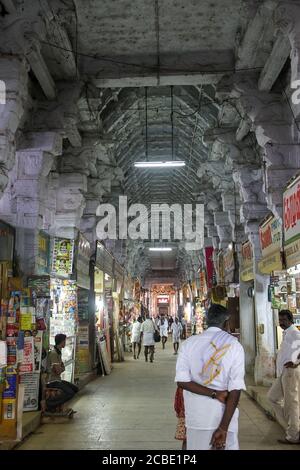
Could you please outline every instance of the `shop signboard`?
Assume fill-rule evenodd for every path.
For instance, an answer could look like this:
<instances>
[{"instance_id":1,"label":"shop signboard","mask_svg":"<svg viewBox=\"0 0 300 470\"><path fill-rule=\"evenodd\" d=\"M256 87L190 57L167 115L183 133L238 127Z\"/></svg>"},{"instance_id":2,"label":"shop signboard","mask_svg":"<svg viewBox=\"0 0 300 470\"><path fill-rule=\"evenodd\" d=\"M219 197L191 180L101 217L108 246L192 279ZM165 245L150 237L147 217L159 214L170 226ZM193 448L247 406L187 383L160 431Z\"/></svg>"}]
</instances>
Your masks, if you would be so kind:
<instances>
[{"instance_id":1,"label":"shop signboard","mask_svg":"<svg viewBox=\"0 0 300 470\"><path fill-rule=\"evenodd\" d=\"M214 271L213 260L213 247L206 247L205 250L206 269L207 277L207 288L210 289L212 288L213 284Z\"/></svg>"},{"instance_id":2,"label":"shop signboard","mask_svg":"<svg viewBox=\"0 0 300 470\"><path fill-rule=\"evenodd\" d=\"M281 252L282 242L282 226L280 221L272 215L260 224L259 231L260 243L262 255L262 260L258 264L259 269L262 274L269 274L274 271L282 270Z\"/></svg>"},{"instance_id":3,"label":"shop signboard","mask_svg":"<svg viewBox=\"0 0 300 470\"><path fill-rule=\"evenodd\" d=\"M241 253L241 257L242 259L240 276L241 280L246 282L254 279L253 260L253 252L252 245L250 241L247 241L242 244Z\"/></svg>"},{"instance_id":4,"label":"shop signboard","mask_svg":"<svg viewBox=\"0 0 300 470\"><path fill-rule=\"evenodd\" d=\"M42 231L40 231L38 235L38 249L36 267L36 274L38 275L42 275L49 274L50 272L50 236Z\"/></svg>"},{"instance_id":5,"label":"shop signboard","mask_svg":"<svg viewBox=\"0 0 300 470\"><path fill-rule=\"evenodd\" d=\"M74 240L59 238L55 238L54 240L52 260L52 274L58 276L64 277L68 277L73 271L73 266L74 244Z\"/></svg>"},{"instance_id":6,"label":"shop signboard","mask_svg":"<svg viewBox=\"0 0 300 470\"><path fill-rule=\"evenodd\" d=\"M287 268L293 267L300 263L300 174L288 186L283 195L284 223L284 247L286 263Z\"/></svg>"},{"instance_id":7,"label":"shop signboard","mask_svg":"<svg viewBox=\"0 0 300 470\"><path fill-rule=\"evenodd\" d=\"M169 304L169 296L158 296L157 299L157 303L160 304Z\"/></svg>"}]
</instances>

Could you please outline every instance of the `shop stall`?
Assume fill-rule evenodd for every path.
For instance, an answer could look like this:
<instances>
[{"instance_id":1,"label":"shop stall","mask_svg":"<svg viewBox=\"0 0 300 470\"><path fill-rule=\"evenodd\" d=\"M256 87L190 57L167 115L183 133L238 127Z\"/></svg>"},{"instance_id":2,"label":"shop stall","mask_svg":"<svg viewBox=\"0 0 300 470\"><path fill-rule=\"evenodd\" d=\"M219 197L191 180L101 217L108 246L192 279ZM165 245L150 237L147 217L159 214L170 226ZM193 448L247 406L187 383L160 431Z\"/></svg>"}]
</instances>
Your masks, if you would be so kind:
<instances>
[{"instance_id":1,"label":"shop stall","mask_svg":"<svg viewBox=\"0 0 300 470\"><path fill-rule=\"evenodd\" d=\"M90 372L92 368L94 354L95 330L95 313L90 300L91 294L90 268L91 248L90 242L80 233L76 242L75 271L77 286L78 308L78 334L76 350L76 361L75 376L79 379L81 375Z\"/></svg>"}]
</instances>

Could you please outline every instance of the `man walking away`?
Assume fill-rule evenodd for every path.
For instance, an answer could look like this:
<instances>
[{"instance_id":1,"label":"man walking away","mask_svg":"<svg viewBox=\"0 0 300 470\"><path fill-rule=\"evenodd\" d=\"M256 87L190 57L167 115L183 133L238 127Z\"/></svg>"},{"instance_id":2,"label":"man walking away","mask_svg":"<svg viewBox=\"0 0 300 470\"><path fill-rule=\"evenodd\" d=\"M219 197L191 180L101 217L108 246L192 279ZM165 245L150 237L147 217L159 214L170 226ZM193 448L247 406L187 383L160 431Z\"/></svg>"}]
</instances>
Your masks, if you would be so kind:
<instances>
[{"instance_id":1,"label":"man walking away","mask_svg":"<svg viewBox=\"0 0 300 470\"><path fill-rule=\"evenodd\" d=\"M300 383L300 371L298 358L300 346L300 332L293 323L293 314L288 310L281 310L279 313L279 322L280 326L283 330L283 340L277 358L277 378L273 384L268 394L268 398L271 403L278 421L286 430L286 436L284 440L279 440L280 443L293 444L299 444L299 421L300 409L299 405Z\"/></svg>"},{"instance_id":2,"label":"man walking away","mask_svg":"<svg viewBox=\"0 0 300 470\"><path fill-rule=\"evenodd\" d=\"M132 325L131 338L131 342L133 345L133 353L134 359L139 359L139 357L141 349L141 332L142 318L140 315L137 320L136 319ZM138 349L137 356L136 354L136 346Z\"/></svg>"},{"instance_id":3,"label":"man walking away","mask_svg":"<svg viewBox=\"0 0 300 470\"><path fill-rule=\"evenodd\" d=\"M178 386L184 389L185 421L187 432L187 450L208 450L212 449L225 450L238 450L238 420L239 412L237 407L242 389L245 390L244 375L244 350L239 341L227 332L229 325L228 321L230 316L227 309L220 305L212 304L208 313L208 328L200 335L191 336L182 344L177 361L175 380ZM219 391L228 391L226 404L222 403L217 399ZM206 391L204 387L209 387Z\"/></svg>"},{"instance_id":4,"label":"man walking away","mask_svg":"<svg viewBox=\"0 0 300 470\"><path fill-rule=\"evenodd\" d=\"M168 337L168 322L167 318L164 317L164 315L161 315L160 326L160 335L162 339L162 345L163 349L165 349L165 345L167 341Z\"/></svg>"},{"instance_id":5,"label":"man walking away","mask_svg":"<svg viewBox=\"0 0 300 470\"><path fill-rule=\"evenodd\" d=\"M154 358L154 347L155 343L154 338L154 333L155 329L154 322L150 318L149 313L146 313L146 320L142 323L141 330L141 341L143 341L144 351L145 357L145 361L148 362L148 355L150 352L150 362L153 362Z\"/></svg>"},{"instance_id":6,"label":"man walking away","mask_svg":"<svg viewBox=\"0 0 300 470\"><path fill-rule=\"evenodd\" d=\"M179 345L180 339L182 332L182 326L179 321L177 317L176 317L174 322L172 324L171 328L173 343L174 350L174 354L175 356L178 352Z\"/></svg>"}]
</instances>

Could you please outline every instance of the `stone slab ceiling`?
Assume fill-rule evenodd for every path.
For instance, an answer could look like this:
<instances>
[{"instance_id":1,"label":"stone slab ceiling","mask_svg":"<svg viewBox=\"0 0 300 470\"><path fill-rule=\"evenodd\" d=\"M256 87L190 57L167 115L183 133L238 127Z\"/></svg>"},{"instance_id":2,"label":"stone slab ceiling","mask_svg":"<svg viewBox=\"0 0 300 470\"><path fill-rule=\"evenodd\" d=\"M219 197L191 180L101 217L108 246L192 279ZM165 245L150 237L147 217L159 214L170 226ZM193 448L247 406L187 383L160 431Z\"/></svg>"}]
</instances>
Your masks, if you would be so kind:
<instances>
[{"instance_id":1,"label":"stone slab ceiling","mask_svg":"<svg viewBox=\"0 0 300 470\"><path fill-rule=\"evenodd\" d=\"M257 1L249 0L212 0L205 2L197 0L133 0L122 0L118 1L104 0L75 0L78 20L78 50L86 54L118 59L131 63L136 59L139 66L156 67L159 53L160 59L160 67L172 70L198 70L205 67L215 69L227 67L233 65L233 52L235 45L237 33L243 30L257 5ZM98 71L101 76L108 74L112 76L128 71L130 67L99 61L97 65L92 59L80 57L81 63L85 65L85 72ZM135 73L146 72L140 67L132 67L131 71Z\"/></svg>"}]
</instances>

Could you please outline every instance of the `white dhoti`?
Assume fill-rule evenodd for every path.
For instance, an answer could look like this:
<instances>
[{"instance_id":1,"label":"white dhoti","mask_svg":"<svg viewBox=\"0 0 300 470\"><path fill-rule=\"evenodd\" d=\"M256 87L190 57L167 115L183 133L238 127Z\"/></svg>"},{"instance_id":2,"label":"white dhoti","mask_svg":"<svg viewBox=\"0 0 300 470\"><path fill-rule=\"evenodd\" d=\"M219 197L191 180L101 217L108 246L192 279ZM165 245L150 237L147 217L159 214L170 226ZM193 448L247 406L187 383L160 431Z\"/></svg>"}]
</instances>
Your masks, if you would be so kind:
<instances>
[{"instance_id":1,"label":"white dhoti","mask_svg":"<svg viewBox=\"0 0 300 470\"><path fill-rule=\"evenodd\" d=\"M131 343L139 343L140 341L141 333L133 333L131 339Z\"/></svg>"},{"instance_id":2,"label":"white dhoti","mask_svg":"<svg viewBox=\"0 0 300 470\"><path fill-rule=\"evenodd\" d=\"M203 430L187 428L187 450L211 450L212 448L210 443L212 438L212 436L215 430ZM238 432L228 432L227 434L226 445L225 450L239 450L238 436Z\"/></svg>"},{"instance_id":3,"label":"white dhoti","mask_svg":"<svg viewBox=\"0 0 300 470\"><path fill-rule=\"evenodd\" d=\"M143 334L143 346L153 346L155 345L154 336L153 332L147 332Z\"/></svg>"},{"instance_id":4,"label":"white dhoti","mask_svg":"<svg viewBox=\"0 0 300 470\"><path fill-rule=\"evenodd\" d=\"M210 450L211 448L210 442L213 434L217 429L222 419L226 406L216 399L214 400L209 397L193 394L184 390L184 398L186 406L185 411L185 415L187 431L187 450ZM229 426L226 443L226 450L239 450L238 439L238 421L239 411L236 409Z\"/></svg>"}]
</instances>

